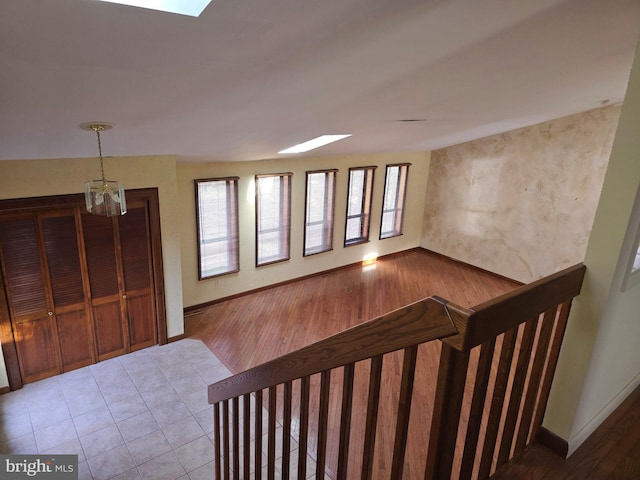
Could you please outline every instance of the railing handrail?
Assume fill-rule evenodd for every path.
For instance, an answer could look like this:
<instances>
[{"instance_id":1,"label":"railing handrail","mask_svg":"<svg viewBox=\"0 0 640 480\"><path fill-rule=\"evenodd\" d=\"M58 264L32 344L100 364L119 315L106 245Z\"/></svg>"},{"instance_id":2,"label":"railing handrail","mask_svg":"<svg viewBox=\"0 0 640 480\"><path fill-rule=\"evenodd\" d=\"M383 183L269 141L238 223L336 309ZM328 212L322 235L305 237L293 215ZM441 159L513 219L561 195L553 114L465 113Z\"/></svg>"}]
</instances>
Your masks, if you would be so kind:
<instances>
[{"instance_id":1,"label":"railing handrail","mask_svg":"<svg viewBox=\"0 0 640 480\"><path fill-rule=\"evenodd\" d=\"M442 341L459 350L469 350L481 344L506 332L512 328L553 308L565 301L579 295L586 269L584 264L580 263L528 284L523 285L500 296L496 297L468 310L457 307L458 315L451 315L459 333ZM456 307L449 303L449 310Z\"/></svg>"},{"instance_id":2,"label":"railing handrail","mask_svg":"<svg viewBox=\"0 0 640 480\"><path fill-rule=\"evenodd\" d=\"M428 297L322 340L208 386L208 401L212 404L257 391L266 388L366 359L437 339L442 339L456 334L457 330L452 319L460 309L437 297Z\"/></svg>"}]
</instances>

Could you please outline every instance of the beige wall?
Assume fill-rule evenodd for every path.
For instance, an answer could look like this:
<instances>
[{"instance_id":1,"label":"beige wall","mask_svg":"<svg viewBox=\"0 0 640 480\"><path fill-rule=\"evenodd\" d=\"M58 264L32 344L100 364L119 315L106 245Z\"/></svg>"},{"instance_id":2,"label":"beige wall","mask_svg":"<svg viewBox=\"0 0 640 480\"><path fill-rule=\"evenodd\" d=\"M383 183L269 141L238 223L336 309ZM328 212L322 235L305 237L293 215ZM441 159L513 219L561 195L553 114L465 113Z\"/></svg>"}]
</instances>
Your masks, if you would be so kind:
<instances>
[{"instance_id":1,"label":"beige wall","mask_svg":"<svg viewBox=\"0 0 640 480\"><path fill-rule=\"evenodd\" d=\"M139 188L158 187L161 221L165 292L165 298L169 338L183 333L182 292L181 278L178 197L176 178L176 164L174 156L155 157L105 158L105 169L108 178L117 179L130 189ZM82 193L84 181L95 177L99 172L99 164L96 158L88 159L63 159L0 161L0 199ZM0 387L8 385L6 378L2 376L6 372L4 362L0 356Z\"/></svg>"},{"instance_id":2,"label":"beige wall","mask_svg":"<svg viewBox=\"0 0 640 480\"><path fill-rule=\"evenodd\" d=\"M365 254L375 252L382 255L419 246L429 161L429 153L404 153L340 157L302 158L252 162L193 164L178 165L178 183L180 202L180 221L184 299L184 306L192 306L231 295L348 264L361 261ZM233 176L239 176L240 260L240 272L198 282L194 188L193 179ZM254 174L293 172L292 185L292 204L291 259L286 262L255 268L255 237ZM306 257L302 257L305 196L305 171L310 170L329 169L339 168L336 180L336 201L333 251ZM370 236L370 243L343 248L348 176L348 167L376 165ZM408 180L408 197L403 236L378 241L386 164L411 162Z\"/></svg>"},{"instance_id":3,"label":"beige wall","mask_svg":"<svg viewBox=\"0 0 640 480\"><path fill-rule=\"evenodd\" d=\"M615 106L600 109L497 135L432 152L421 246L513 279L527 283L583 260L621 107Z\"/></svg>"},{"instance_id":4,"label":"beige wall","mask_svg":"<svg viewBox=\"0 0 640 480\"><path fill-rule=\"evenodd\" d=\"M570 452L574 451L597 427L640 383L640 349L637 344L640 337L640 284L622 293L620 287L631 248L627 231L635 197L640 185L640 49L636 56L597 210L585 258L587 271L582 293L574 302L544 424L549 429L569 441Z\"/></svg>"}]
</instances>

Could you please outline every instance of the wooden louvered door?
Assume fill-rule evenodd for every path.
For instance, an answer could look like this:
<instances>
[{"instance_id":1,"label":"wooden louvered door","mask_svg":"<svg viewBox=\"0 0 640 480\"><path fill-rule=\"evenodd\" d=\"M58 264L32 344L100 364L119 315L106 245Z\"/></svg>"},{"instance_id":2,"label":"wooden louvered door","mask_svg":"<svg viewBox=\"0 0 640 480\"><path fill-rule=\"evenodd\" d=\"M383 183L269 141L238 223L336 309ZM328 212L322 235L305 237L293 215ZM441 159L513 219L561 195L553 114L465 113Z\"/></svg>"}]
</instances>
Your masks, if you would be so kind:
<instances>
[{"instance_id":1,"label":"wooden louvered door","mask_svg":"<svg viewBox=\"0 0 640 480\"><path fill-rule=\"evenodd\" d=\"M81 259L80 248L77 209L60 209L39 214L48 275L50 283L62 366L62 370L66 371L95 363L95 350L92 324L88 306L88 288L84 281L86 267Z\"/></svg>"},{"instance_id":2,"label":"wooden louvered door","mask_svg":"<svg viewBox=\"0 0 640 480\"><path fill-rule=\"evenodd\" d=\"M40 238L41 234L37 220L33 213L4 216L0 219L0 250L6 291L12 323L13 334L20 367L20 373L24 382L30 382L61 373L61 366L59 346L56 324L51 297L45 273L44 261Z\"/></svg>"},{"instance_id":3,"label":"wooden louvered door","mask_svg":"<svg viewBox=\"0 0 640 480\"><path fill-rule=\"evenodd\" d=\"M0 200L0 340L12 390L37 380L159 343L167 343L161 243L157 189L141 189L127 192L129 209L127 215L111 218L91 215L86 212L82 195Z\"/></svg>"},{"instance_id":4,"label":"wooden louvered door","mask_svg":"<svg viewBox=\"0 0 640 480\"><path fill-rule=\"evenodd\" d=\"M82 214L83 234L86 253L98 357L101 360L153 345L157 342L157 334L150 238L148 212L146 202L129 202L127 215L111 218Z\"/></svg>"},{"instance_id":5,"label":"wooden louvered door","mask_svg":"<svg viewBox=\"0 0 640 480\"><path fill-rule=\"evenodd\" d=\"M127 333L123 320L125 312L125 307L121 292L121 269L117 250L116 231L116 220L111 217L104 217L84 213L82 217L82 226L89 281L98 360L103 360L126 353L128 344Z\"/></svg>"},{"instance_id":6,"label":"wooden louvered door","mask_svg":"<svg viewBox=\"0 0 640 480\"><path fill-rule=\"evenodd\" d=\"M118 224L123 275L127 325L130 350L136 350L156 344L157 340L156 318L151 257L148 211L144 202L129 202L127 214L118 218Z\"/></svg>"}]
</instances>

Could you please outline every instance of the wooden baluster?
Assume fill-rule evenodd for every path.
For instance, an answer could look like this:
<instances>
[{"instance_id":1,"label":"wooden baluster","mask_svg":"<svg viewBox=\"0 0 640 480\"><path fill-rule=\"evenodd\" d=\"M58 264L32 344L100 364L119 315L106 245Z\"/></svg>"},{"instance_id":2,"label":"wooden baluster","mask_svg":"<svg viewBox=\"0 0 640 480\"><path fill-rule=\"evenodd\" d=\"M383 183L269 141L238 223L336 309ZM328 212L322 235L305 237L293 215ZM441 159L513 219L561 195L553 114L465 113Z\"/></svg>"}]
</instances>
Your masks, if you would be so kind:
<instances>
[{"instance_id":1,"label":"wooden baluster","mask_svg":"<svg viewBox=\"0 0 640 480\"><path fill-rule=\"evenodd\" d=\"M365 429L363 459L361 473L361 480L370 480L372 476L373 460L375 448L375 443L380 393L383 358L382 354L371 358L370 374L368 396L366 422Z\"/></svg>"},{"instance_id":2,"label":"wooden baluster","mask_svg":"<svg viewBox=\"0 0 640 480\"><path fill-rule=\"evenodd\" d=\"M229 427L229 400L222 401L223 409L223 416L222 420L223 426L223 448L225 460L224 479L229 480L230 476L230 461L231 455L230 450Z\"/></svg>"},{"instance_id":3,"label":"wooden baluster","mask_svg":"<svg viewBox=\"0 0 640 480\"><path fill-rule=\"evenodd\" d=\"M450 478L452 467L459 421L469 360L469 351L459 351L445 343L441 343L442 347L440 359L432 420L424 480L440 480Z\"/></svg>"},{"instance_id":4,"label":"wooden baluster","mask_svg":"<svg viewBox=\"0 0 640 480\"><path fill-rule=\"evenodd\" d=\"M418 347L415 346L404 349L404 353L400 392L398 402L398 406L395 437L391 473L391 478L402 478L403 469L411 407Z\"/></svg>"},{"instance_id":5,"label":"wooden baluster","mask_svg":"<svg viewBox=\"0 0 640 480\"><path fill-rule=\"evenodd\" d=\"M277 386L269 387L268 427L268 448L267 457L268 455L267 464L267 480L275 480L275 465L276 457L275 459L276 447L275 443L276 439L276 416L277 400L276 396L277 392ZM261 439L256 439L256 441L261 441Z\"/></svg>"},{"instance_id":6,"label":"wooden baluster","mask_svg":"<svg viewBox=\"0 0 640 480\"><path fill-rule=\"evenodd\" d=\"M474 464L476 457L477 447L482 418L486 401L486 397L495 347L496 338L482 344L478 364L474 386L465 441L460 473L459 479L468 479L472 478Z\"/></svg>"},{"instance_id":7,"label":"wooden baluster","mask_svg":"<svg viewBox=\"0 0 640 480\"><path fill-rule=\"evenodd\" d=\"M338 465L336 478L342 480L346 480L348 467L349 447L353 398L354 372L354 363L350 363L344 367L343 388L342 397L341 420L339 444Z\"/></svg>"},{"instance_id":8,"label":"wooden baluster","mask_svg":"<svg viewBox=\"0 0 640 480\"><path fill-rule=\"evenodd\" d=\"M215 480L222 480L221 473L221 465L222 459L220 437L220 403L214 403L213 406L214 437L214 444L215 466Z\"/></svg>"},{"instance_id":9,"label":"wooden baluster","mask_svg":"<svg viewBox=\"0 0 640 480\"><path fill-rule=\"evenodd\" d=\"M514 443L514 434L517 421L521 406L528 368L531 362L531 354L537 326L538 319L537 317L527 321L524 325L524 329L519 349L514 378L509 395L506 418L505 419L497 462L497 467L507 463L510 457L512 444Z\"/></svg>"},{"instance_id":10,"label":"wooden baluster","mask_svg":"<svg viewBox=\"0 0 640 480\"><path fill-rule=\"evenodd\" d=\"M239 480L240 476L240 469L239 452L240 448L239 433L239 397L234 397L232 401L233 413L232 419L233 437L233 452L231 453L233 461L233 474L234 480Z\"/></svg>"},{"instance_id":11,"label":"wooden baluster","mask_svg":"<svg viewBox=\"0 0 640 480\"><path fill-rule=\"evenodd\" d=\"M301 379L300 404L300 431L298 440L299 444L298 471L298 480L306 480L307 452L309 423L309 407L310 385L310 376L306 376Z\"/></svg>"},{"instance_id":12,"label":"wooden baluster","mask_svg":"<svg viewBox=\"0 0 640 480\"><path fill-rule=\"evenodd\" d=\"M519 428L516 438L514 450L514 456L524 449L528 441L533 418L533 413L536 401L538 397L543 370L548 354L548 348L553 329L554 322L557 311L557 306L555 309L545 312L540 327L540 332L536 343L533 363L529 380L524 404L522 408Z\"/></svg>"},{"instance_id":13,"label":"wooden baluster","mask_svg":"<svg viewBox=\"0 0 640 480\"><path fill-rule=\"evenodd\" d=\"M250 432L251 420L250 422L251 412L251 395L246 393L243 397L243 474L244 478L248 479L250 475L250 449L251 447Z\"/></svg>"},{"instance_id":14,"label":"wooden baluster","mask_svg":"<svg viewBox=\"0 0 640 480\"><path fill-rule=\"evenodd\" d=\"M262 438L263 398L263 390L259 390L255 392L255 421L254 425L255 439L254 447L255 451L254 456L254 474L256 480L261 480L262 476Z\"/></svg>"},{"instance_id":15,"label":"wooden baluster","mask_svg":"<svg viewBox=\"0 0 640 480\"><path fill-rule=\"evenodd\" d=\"M542 424L543 417L545 412L548 399L563 339L572 302L573 301L569 300L561 305L556 324L551 346L549 350L549 356L544 373L544 377L540 391L539 399L532 427L533 433L537 432Z\"/></svg>"},{"instance_id":16,"label":"wooden baluster","mask_svg":"<svg viewBox=\"0 0 640 480\"><path fill-rule=\"evenodd\" d=\"M518 328L516 326L504 334L496 378L492 394L492 400L487 423L487 427L482 449L478 478L482 479L489 478L493 461L493 456L504 403L505 395L506 390L517 337Z\"/></svg>"},{"instance_id":17,"label":"wooden baluster","mask_svg":"<svg viewBox=\"0 0 640 480\"><path fill-rule=\"evenodd\" d=\"M289 480L290 476L290 459L291 437L291 422L292 400L292 382L285 382L284 387L283 423L283 436L282 443L283 441L282 471L282 479Z\"/></svg>"},{"instance_id":18,"label":"wooden baluster","mask_svg":"<svg viewBox=\"0 0 640 480\"><path fill-rule=\"evenodd\" d=\"M327 442L328 420L331 370L325 370L321 372L320 398L318 424L317 460L316 469L316 479L324 479L325 475L326 453Z\"/></svg>"}]
</instances>

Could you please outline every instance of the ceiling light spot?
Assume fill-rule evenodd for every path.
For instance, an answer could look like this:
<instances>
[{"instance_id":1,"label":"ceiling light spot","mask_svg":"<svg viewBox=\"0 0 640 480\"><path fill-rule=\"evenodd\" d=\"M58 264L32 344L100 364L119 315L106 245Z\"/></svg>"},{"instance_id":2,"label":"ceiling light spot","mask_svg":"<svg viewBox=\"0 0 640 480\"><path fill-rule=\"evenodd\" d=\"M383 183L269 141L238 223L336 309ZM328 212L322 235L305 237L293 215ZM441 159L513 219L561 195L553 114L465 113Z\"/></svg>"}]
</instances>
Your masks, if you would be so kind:
<instances>
[{"instance_id":1,"label":"ceiling light spot","mask_svg":"<svg viewBox=\"0 0 640 480\"><path fill-rule=\"evenodd\" d=\"M310 140L288 148L284 150L279 151L278 154L297 153L302 153L328 144L334 142L338 141L351 136L351 134L338 134L334 135L323 135Z\"/></svg>"},{"instance_id":2,"label":"ceiling light spot","mask_svg":"<svg viewBox=\"0 0 640 480\"><path fill-rule=\"evenodd\" d=\"M119 4L171 13L197 17L201 14L211 1L212 0L98 0L100 1Z\"/></svg>"}]
</instances>

